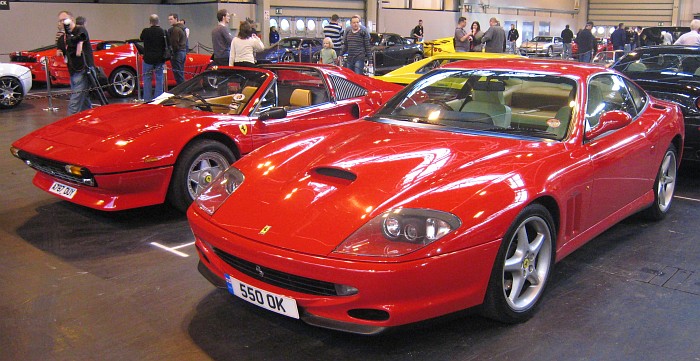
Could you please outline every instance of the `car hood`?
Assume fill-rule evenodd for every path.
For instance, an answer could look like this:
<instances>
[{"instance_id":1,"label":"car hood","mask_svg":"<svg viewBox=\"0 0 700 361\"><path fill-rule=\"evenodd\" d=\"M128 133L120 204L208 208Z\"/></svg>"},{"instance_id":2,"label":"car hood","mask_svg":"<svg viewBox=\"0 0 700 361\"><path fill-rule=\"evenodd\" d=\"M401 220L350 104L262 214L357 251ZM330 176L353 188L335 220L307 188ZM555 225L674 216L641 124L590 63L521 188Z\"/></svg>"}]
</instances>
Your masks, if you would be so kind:
<instances>
[{"instance_id":1,"label":"car hood","mask_svg":"<svg viewBox=\"0 0 700 361\"><path fill-rule=\"evenodd\" d=\"M451 132L361 120L342 125L295 135L260 149L234 164L245 173L245 181L212 216L213 222L236 234L273 246L316 255L328 255L346 238L373 218L390 209L398 207L435 208L439 203L439 210L449 212L490 185L502 181L511 172L533 162L524 163L528 157L513 157L514 153L531 154L537 141Z\"/></svg>"},{"instance_id":2,"label":"car hood","mask_svg":"<svg viewBox=\"0 0 700 361\"><path fill-rule=\"evenodd\" d=\"M201 111L182 108L160 106L149 104L116 104L99 107L72 115L39 129L16 141L13 146L38 156L92 167L96 169L113 166L119 159L114 158L115 153L123 154L127 145L134 142L138 138L150 133L157 131L171 123L179 122L183 119L189 118L193 114L201 114ZM110 164L101 164L100 159Z\"/></svg>"}]
</instances>

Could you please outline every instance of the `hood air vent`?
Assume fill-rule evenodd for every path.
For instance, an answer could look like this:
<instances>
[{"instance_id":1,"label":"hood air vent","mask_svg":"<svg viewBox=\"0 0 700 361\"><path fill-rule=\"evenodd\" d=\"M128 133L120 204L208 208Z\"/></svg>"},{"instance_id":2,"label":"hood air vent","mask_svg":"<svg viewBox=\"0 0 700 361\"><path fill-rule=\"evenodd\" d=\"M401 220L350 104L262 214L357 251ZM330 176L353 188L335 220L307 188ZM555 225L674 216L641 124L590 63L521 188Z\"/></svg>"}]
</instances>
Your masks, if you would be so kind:
<instances>
[{"instance_id":1,"label":"hood air vent","mask_svg":"<svg viewBox=\"0 0 700 361\"><path fill-rule=\"evenodd\" d=\"M342 169L326 167L320 167L315 169L315 172L320 175L328 177L336 178L344 180L351 182L355 181L357 179L357 175L351 172Z\"/></svg>"}]
</instances>

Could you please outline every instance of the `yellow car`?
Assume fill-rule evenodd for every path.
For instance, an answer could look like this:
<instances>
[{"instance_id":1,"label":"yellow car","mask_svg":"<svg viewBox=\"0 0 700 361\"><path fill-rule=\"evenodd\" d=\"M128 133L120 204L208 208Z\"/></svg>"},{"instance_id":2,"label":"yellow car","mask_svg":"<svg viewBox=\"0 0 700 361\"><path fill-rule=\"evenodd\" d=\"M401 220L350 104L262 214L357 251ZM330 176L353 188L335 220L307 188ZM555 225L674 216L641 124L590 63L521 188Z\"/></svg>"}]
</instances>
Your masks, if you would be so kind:
<instances>
[{"instance_id":1,"label":"yellow car","mask_svg":"<svg viewBox=\"0 0 700 361\"><path fill-rule=\"evenodd\" d=\"M423 42L423 49L425 57L429 57L434 55L446 53L455 53L454 44L454 37L447 37Z\"/></svg>"},{"instance_id":2,"label":"yellow car","mask_svg":"<svg viewBox=\"0 0 700 361\"><path fill-rule=\"evenodd\" d=\"M431 70L452 62L464 60L490 59L503 58L524 58L521 56L512 54L498 53L470 52L461 52L459 53L441 53L404 66L381 76L374 76L374 78L397 84L406 85L412 82Z\"/></svg>"}]
</instances>

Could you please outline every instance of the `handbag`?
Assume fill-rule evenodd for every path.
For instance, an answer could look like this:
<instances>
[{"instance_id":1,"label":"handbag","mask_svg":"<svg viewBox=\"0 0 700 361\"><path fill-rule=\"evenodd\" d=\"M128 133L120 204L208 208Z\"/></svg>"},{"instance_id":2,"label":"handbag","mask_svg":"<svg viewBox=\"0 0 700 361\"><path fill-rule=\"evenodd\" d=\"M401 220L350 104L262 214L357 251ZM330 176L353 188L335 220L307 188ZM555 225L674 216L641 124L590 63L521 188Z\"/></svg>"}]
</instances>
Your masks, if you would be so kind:
<instances>
[{"instance_id":1,"label":"handbag","mask_svg":"<svg viewBox=\"0 0 700 361\"><path fill-rule=\"evenodd\" d=\"M171 59L172 57L172 49L168 41L165 30L163 30L163 37L165 42L165 46L162 57L163 57L163 61L167 61Z\"/></svg>"}]
</instances>

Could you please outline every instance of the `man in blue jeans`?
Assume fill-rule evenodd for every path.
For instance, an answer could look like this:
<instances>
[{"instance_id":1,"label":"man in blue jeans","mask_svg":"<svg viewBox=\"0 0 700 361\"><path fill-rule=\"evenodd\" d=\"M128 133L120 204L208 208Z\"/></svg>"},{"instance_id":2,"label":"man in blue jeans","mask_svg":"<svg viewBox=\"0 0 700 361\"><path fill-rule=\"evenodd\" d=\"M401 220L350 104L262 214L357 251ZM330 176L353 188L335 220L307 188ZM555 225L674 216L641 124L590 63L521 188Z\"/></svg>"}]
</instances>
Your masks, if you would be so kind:
<instances>
[{"instance_id":1,"label":"man in blue jeans","mask_svg":"<svg viewBox=\"0 0 700 361\"><path fill-rule=\"evenodd\" d=\"M145 102L149 102L163 93L164 87L164 80L163 71L165 60L163 57L167 41L167 32L159 26L159 16L153 13L149 18L150 27L143 29L140 38L143 42L144 46L143 65L143 76L144 90L143 97ZM153 93L153 72L155 72L155 93Z\"/></svg>"},{"instance_id":2,"label":"man in blue jeans","mask_svg":"<svg viewBox=\"0 0 700 361\"><path fill-rule=\"evenodd\" d=\"M184 29L184 25L179 22L179 18L177 14L173 13L168 16L168 19L171 27L168 31L168 34L172 50L172 54L171 63L175 79L177 84L184 82L184 67L187 50L186 46L187 42L187 36Z\"/></svg>"},{"instance_id":3,"label":"man in blue jeans","mask_svg":"<svg viewBox=\"0 0 700 361\"><path fill-rule=\"evenodd\" d=\"M70 76L71 95L68 106L68 116L93 107L89 97L90 84L87 71L89 67L93 67L94 63L92 49L87 31L84 26L76 26L73 15L69 12L65 11L61 11L58 15L58 21L64 28L64 33L57 38L57 56L65 56Z\"/></svg>"},{"instance_id":4,"label":"man in blue jeans","mask_svg":"<svg viewBox=\"0 0 700 361\"><path fill-rule=\"evenodd\" d=\"M360 19L359 15L354 15L351 19L351 27L345 31L343 48L341 54L347 53L347 62L346 67L358 74L364 74L364 64L371 54L370 37L369 33L366 28L360 25Z\"/></svg>"}]
</instances>

